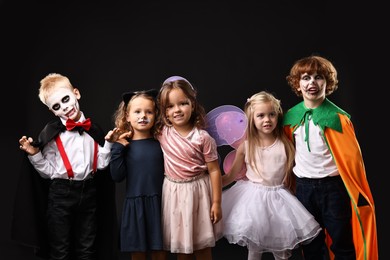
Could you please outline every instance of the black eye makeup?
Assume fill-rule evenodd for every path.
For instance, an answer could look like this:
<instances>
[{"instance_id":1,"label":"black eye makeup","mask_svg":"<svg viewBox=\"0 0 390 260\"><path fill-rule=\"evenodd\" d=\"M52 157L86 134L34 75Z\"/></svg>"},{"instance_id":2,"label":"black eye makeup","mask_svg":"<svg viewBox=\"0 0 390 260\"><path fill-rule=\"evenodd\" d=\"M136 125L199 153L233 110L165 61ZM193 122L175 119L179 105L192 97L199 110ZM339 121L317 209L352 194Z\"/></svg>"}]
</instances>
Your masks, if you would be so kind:
<instances>
[{"instance_id":1,"label":"black eye makeup","mask_svg":"<svg viewBox=\"0 0 390 260\"><path fill-rule=\"evenodd\" d=\"M65 103L69 102L70 98L70 97L71 96L67 95L60 100L62 101L60 102Z\"/></svg>"},{"instance_id":2,"label":"black eye makeup","mask_svg":"<svg viewBox=\"0 0 390 260\"><path fill-rule=\"evenodd\" d=\"M71 96L67 95L65 96L61 99L61 103L65 103L64 104L70 101L70 97ZM53 112L54 111L58 111L60 108L61 107L59 103L55 103L52 107Z\"/></svg>"},{"instance_id":3,"label":"black eye makeup","mask_svg":"<svg viewBox=\"0 0 390 260\"><path fill-rule=\"evenodd\" d=\"M60 105L57 103L53 105L52 108L53 111L56 111L60 109Z\"/></svg>"}]
</instances>

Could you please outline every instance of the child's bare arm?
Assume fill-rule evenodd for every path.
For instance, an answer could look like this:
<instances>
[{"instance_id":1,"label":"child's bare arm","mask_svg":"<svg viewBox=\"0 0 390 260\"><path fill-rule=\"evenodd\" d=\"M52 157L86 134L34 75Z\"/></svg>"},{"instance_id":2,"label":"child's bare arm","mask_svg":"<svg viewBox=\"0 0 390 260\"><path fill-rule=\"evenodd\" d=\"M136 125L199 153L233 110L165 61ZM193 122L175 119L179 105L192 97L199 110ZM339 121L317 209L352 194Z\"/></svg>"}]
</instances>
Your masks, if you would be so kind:
<instances>
[{"instance_id":1,"label":"child's bare arm","mask_svg":"<svg viewBox=\"0 0 390 260\"><path fill-rule=\"evenodd\" d=\"M212 189L212 204L210 213L210 217L213 224L217 223L218 222L222 219L222 209L221 205L222 195L222 190L221 171L219 165L218 160L215 160L215 161L207 163L208 169L208 170L210 177Z\"/></svg>"}]
</instances>

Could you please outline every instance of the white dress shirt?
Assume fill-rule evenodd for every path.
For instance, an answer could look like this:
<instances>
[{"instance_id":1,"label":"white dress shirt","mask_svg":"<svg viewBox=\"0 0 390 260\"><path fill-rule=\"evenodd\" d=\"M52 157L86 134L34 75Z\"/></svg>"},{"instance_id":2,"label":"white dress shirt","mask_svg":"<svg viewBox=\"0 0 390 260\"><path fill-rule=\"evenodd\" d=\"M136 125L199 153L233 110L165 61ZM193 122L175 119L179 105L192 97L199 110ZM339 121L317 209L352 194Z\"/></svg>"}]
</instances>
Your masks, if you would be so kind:
<instances>
[{"instance_id":1,"label":"white dress shirt","mask_svg":"<svg viewBox=\"0 0 390 260\"><path fill-rule=\"evenodd\" d=\"M93 171L94 149L94 139L85 131L80 135L78 131L65 131L58 134L61 140L74 174L73 180L84 180L90 178ZM43 147L42 151L41 151L34 155L29 155L28 157L30 161L42 178L51 179L57 178L68 179L68 174L64 163L56 143L55 138ZM103 147L99 145L98 148L97 165L97 169L104 169L109 165L111 154L111 148L112 144L106 141ZM83 113L79 121L80 122L85 120ZM61 120L65 126L65 122L62 118Z\"/></svg>"}]
</instances>

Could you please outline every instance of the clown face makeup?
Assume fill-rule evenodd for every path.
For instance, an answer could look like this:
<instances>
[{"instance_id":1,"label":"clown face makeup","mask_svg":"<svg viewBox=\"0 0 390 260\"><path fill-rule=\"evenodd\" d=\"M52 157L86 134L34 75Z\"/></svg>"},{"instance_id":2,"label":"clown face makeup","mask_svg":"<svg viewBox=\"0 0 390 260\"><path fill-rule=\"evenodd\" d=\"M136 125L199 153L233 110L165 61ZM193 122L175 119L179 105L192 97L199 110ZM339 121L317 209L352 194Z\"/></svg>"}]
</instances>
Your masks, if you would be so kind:
<instances>
[{"instance_id":1,"label":"clown face makeup","mask_svg":"<svg viewBox=\"0 0 390 260\"><path fill-rule=\"evenodd\" d=\"M70 119L77 121L80 117L81 113L80 113L78 100L80 97L80 92L76 89L72 90L66 87L58 88L49 95L46 100L46 104L51 111L57 116L65 120Z\"/></svg>"},{"instance_id":2,"label":"clown face makeup","mask_svg":"<svg viewBox=\"0 0 390 260\"><path fill-rule=\"evenodd\" d=\"M300 90L306 106L309 108L314 108L321 104L324 99L325 99L326 93L326 87L327 83L325 77L316 73L311 74L305 73L303 74L302 74L299 82L299 86L298 90Z\"/></svg>"}]
</instances>

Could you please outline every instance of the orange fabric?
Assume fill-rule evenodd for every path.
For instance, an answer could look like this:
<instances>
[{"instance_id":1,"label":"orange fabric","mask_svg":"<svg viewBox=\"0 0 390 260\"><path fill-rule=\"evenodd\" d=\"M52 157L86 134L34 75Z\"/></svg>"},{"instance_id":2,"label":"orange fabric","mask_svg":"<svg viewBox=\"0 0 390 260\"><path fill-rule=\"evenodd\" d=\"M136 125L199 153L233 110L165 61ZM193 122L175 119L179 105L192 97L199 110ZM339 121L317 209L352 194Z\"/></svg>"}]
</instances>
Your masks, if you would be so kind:
<instances>
[{"instance_id":1,"label":"orange fabric","mask_svg":"<svg viewBox=\"0 0 390 260\"><path fill-rule=\"evenodd\" d=\"M352 213L352 222L353 236L356 253L356 259L361 260L378 260L378 251L376 221L375 208L374 202L367 179L362 155L360 147L357 141L352 123L347 116L339 114L340 119L342 126L342 133L329 128L325 128L325 137L343 181L351 199ZM294 127L285 126L285 131L292 141ZM368 205L358 206L359 193L368 203ZM330 238L327 238L328 249L331 241ZM330 254L333 258L333 254Z\"/></svg>"}]
</instances>

